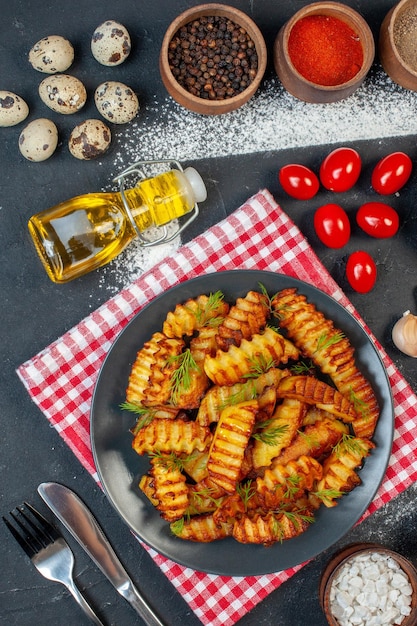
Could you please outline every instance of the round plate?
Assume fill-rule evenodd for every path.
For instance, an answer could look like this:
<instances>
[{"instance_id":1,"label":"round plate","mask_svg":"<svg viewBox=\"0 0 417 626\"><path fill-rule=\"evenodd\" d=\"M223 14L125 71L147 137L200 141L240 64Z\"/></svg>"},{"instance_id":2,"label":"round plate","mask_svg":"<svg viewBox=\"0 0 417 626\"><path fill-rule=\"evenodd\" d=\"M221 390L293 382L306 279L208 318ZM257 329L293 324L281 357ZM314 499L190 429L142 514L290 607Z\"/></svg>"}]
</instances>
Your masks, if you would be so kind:
<instances>
[{"instance_id":1,"label":"round plate","mask_svg":"<svg viewBox=\"0 0 417 626\"><path fill-rule=\"evenodd\" d=\"M284 570L309 560L339 540L360 518L372 500L384 476L391 452L394 422L393 403L388 377L378 352L366 333L353 316L332 298L309 284L283 275L261 271L234 270L204 275L175 286L149 303L133 318L116 339L101 368L94 392L91 413L91 435L94 458L100 479L109 500L129 527L147 544L174 561L197 570L223 575L238 576L260 575ZM258 290L261 283L271 295L285 288L294 287L305 296L349 338L356 351L357 365L373 386L380 406L381 412L373 440L376 446L360 471L362 484L341 499L335 508L320 507L316 515L316 521L300 536L269 547L241 544L230 538L206 544L181 540L170 532L169 526L138 488L139 479L149 468L148 460L132 451L132 436L129 430L135 423L135 416L119 408L124 400L129 374L137 352L153 333L160 330L168 311L174 309L175 305L202 294L209 294L221 290L225 295L225 300L233 303L237 297L243 297L251 290Z\"/></svg>"}]
</instances>

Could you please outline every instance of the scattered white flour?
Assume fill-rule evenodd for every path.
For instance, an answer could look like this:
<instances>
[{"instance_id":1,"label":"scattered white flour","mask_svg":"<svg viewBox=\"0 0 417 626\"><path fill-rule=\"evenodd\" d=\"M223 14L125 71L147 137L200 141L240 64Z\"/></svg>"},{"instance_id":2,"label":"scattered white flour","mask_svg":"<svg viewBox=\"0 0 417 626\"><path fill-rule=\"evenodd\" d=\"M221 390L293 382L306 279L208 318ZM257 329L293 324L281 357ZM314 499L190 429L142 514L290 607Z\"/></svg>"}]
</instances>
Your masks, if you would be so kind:
<instances>
[{"instance_id":1,"label":"scattered white flour","mask_svg":"<svg viewBox=\"0 0 417 626\"><path fill-rule=\"evenodd\" d=\"M221 116L202 116L189 111L167 98L160 102L156 101L131 124L115 133L116 155L114 159L114 176L137 160L161 158L192 162L201 159L268 151L276 151L297 147L330 144L376 138L417 134L417 93L403 89L393 83L381 69L376 68L374 72L355 93L344 101L323 105L311 104L300 101L286 92L277 78L266 80L253 98L240 109ZM115 291L131 282L144 271L175 250L180 244L179 238L174 242L155 248L142 248L135 243L111 265L101 270L102 284ZM106 280L106 272L111 272L118 285L110 286Z\"/></svg>"}]
</instances>

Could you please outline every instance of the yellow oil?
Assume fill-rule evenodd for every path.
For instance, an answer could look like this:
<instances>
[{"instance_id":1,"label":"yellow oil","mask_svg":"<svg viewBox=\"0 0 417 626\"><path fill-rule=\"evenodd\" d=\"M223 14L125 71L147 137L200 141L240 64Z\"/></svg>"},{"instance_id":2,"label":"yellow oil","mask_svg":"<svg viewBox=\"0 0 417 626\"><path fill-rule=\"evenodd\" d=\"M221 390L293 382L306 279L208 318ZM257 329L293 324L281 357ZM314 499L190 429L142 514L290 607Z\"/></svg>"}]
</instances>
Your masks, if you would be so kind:
<instances>
[{"instance_id":1,"label":"yellow oil","mask_svg":"<svg viewBox=\"0 0 417 626\"><path fill-rule=\"evenodd\" d=\"M108 263L124 250L129 243L136 237L137 233L126 212L119 192L113 193L94 193L82 195L62 203L30 218L28 227L38 253L50 279L57 283L64 283ZM161 226L189 212L195 204L194 196L186 179L181 171L173 170L155 177L141 181L137 187L125 191L125 195L137 228L141 232L153 226Z\"/></svg>"}]
</instances>

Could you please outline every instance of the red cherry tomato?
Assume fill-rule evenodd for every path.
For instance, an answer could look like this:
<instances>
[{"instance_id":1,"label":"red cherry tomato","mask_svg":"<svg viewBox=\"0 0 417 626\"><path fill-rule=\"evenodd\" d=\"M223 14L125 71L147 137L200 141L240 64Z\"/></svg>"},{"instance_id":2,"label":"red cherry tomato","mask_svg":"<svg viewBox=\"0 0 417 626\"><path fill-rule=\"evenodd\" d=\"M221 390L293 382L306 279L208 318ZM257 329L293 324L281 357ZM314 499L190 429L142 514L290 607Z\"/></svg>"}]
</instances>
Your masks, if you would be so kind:
<instances>
[{"instance_id":1,"label":"red cherry tomato","mask_svg":"<svg viewBox=\"0 0 417 626\"><path fill-rule=\"evenodd\" d=\"M344 192L352 188L358 180L361 171L362 163L361 158L358 152L352 148L342 147L334 150L324 159L321 165L319 174L321 182L326 189L335 192Z\"/></svg>"},{"instance_id":2,"label":"red cherry tomato","mask_svg":"<svg viewBox=\"0 0 417 626\"><path fill-rule=\"evenodd\" d=\"M372 186L376 192L382 195L387 195L395 193L405 185L411 175L412 167L412 162L409 156L402 152L395 152L386 156L379 161L375 167L372 174L371 181Z\"/></svg>"},{"instance_id":3,"label":"red cherry tomato","mask_svg":"<svg viewBox=\"0 0 417 626\"><path fill-rule=\"evenodd\" d=\"M397 212L391 207L381 202L369 202L362 205L357 212L356 219L358 225L369 235L378 238L389 238L397 233L399 226L399 217Z\"/></svg>"},{"instance_id":4,"label":"red cherry tomato","mask_svg":"<svg viewBox=\"0 0 417 626\"><path fill-rule=\"evenodd\" d=\"M316 211L314 217L314 227L317 235L323 244L331 248L342 248L349 240L351 231L349 219L344 209L336 204L328 204L320 206Z\"/></svg>"},{"instance_id":5,"label":"red cherry tomato","mask_svg":"<svg viewBox=\"0 0 417 626\"><path fill-rule=\"evenodd\" d=\"M371 256L365 251L360 250L353 253L349 257L346 266L346 276L349 283L354 290L360 293L367 293L374 287L377 275L377 271L375 263Z\"/></svg>"},{"instance_id":6,"label":"red cherry tomato","mask_svg":"<svg viewBox=\"0 0 417 626\"><path fill-rule=\"evenodd\" d=\"M279 174L279 181L285 192L292 197L302 200L307 200L313 198L319 190L319 182L318 178L314 172L306 166L298 164L289 164L281 167Z\"/></svg>"}]
</instances>

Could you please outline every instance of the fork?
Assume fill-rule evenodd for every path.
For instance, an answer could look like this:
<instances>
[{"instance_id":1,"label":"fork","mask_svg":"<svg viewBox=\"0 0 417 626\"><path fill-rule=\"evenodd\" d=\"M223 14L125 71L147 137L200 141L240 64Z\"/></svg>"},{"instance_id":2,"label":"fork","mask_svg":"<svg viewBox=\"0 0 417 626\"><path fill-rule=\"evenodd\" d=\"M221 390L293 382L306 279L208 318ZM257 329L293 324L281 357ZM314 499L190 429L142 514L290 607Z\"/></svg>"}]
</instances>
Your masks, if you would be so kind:
<instances>
[{"instance_id":1,"label":"fork","mask_svg":"<svg viewBox=\"0 0 417 626\"><path fill-rule=\"evenodd\" d=\"M55 527L50 524L39 512L25 501L24 503L9 514L15 525L4 516L3 520L10 532L29 557L36 568L45 578L57 582L61 582L67 588L88 617L98 626L104 626L80 592L74 583L73 576L74 556L68 544Z\"/></svg>"}]
</instances>

